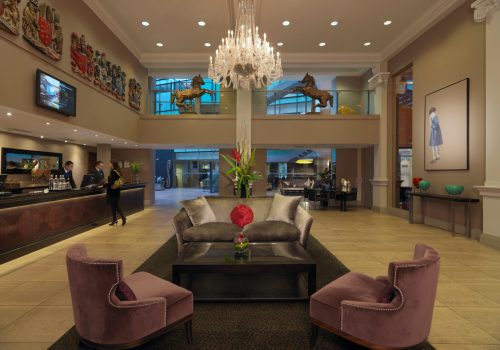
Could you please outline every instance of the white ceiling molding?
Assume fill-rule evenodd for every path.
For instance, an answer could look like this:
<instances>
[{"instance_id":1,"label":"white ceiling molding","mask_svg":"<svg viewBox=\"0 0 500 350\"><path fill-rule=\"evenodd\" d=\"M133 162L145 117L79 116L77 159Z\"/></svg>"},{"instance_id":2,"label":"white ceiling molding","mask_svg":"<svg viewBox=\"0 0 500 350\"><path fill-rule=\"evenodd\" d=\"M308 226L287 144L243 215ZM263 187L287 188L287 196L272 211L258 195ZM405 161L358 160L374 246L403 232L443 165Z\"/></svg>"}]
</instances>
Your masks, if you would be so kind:
<instances>
[{"instance_id":1,"label":"white ceiling molding","mask_svg":"<svg viewBox=\"0 0 500 350\"><path fill-rule=\"evenodd\" d=\"M337 68L342 67L346 68L355 67L371 67L372 65L381 61L381 56L377 53L365 54L367 53L325 53L321 54L309 53L283 53L283 67L286 69L301 68L316 69ZM205 53L148 53L140 55L140 61L147 69L154 69L158 68L171 69L187 68L208 69L209 55Z\"/></svg>"},{"instance_id":2,"label":"white ceiling molding","mask_svg":"<svg viewBox=\"0 0 500 350\"><path fill-rule=\"evenodd\" d=\"M139 61L141 54L139 48L135 44L133 40L125 33L121 27L108 13L102 6L99 0L82 0L97 16L101 20L118 38L129 50Z\"/></svg>"},{"instance_id":3,"label":"white ceiling molding","mask_svg":"<svg viewBox=\"0 0 500 350\"><path fill-rule=\"evenodd\" d=\"M481 22L485 21L488 16L489 15L496 10L500 8L500 0L477 0L471 4L471 8L474 9L474 20L477 22Z\"/></svg>"},{"instance_id":4,"label":"white ceiling molding","mask_svg":"<svg viewBox=\"0 0 500 350\"><path fill-rule=\"evenodd\" d=\"M397 54L435 24L437 23L447 15L464 3L467 0L436 0L436 3L430 8L415 22L410 26L398 37L386 47L382 51L381 56L383 60L388 60Z\"/></svg>"}]
</instances>

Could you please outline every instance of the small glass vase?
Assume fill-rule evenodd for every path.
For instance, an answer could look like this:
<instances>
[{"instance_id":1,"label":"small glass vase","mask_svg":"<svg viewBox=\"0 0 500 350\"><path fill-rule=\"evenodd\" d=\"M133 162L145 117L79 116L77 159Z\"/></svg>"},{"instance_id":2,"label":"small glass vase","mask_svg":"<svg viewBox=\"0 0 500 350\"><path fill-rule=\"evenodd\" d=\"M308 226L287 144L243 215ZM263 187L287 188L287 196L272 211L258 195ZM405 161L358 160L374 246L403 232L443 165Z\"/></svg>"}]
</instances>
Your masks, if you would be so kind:
<instances>
[{"instance_id":1,"label":"small glass vase","mask_svg":"<svg viewBox=\"0 0 500 350\"><path fill-rule=\"evenodd\" d=\"M249 242L248 237L247 237L242 233L238 233L240 234L237 234L234 240L234 244L235 256L238 257L243 257L247 255L249 247Z\"/></svg>"}]
</instances>

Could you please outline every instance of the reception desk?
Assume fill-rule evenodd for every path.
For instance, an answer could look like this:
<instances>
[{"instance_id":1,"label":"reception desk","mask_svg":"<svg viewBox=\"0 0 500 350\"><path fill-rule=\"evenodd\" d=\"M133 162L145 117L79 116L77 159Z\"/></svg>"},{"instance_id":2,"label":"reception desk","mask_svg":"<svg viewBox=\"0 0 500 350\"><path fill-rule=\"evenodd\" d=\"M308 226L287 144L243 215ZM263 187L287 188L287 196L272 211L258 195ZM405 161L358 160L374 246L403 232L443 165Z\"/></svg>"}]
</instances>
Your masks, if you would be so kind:
<instances>
[{"instance_id":1,"label":"reception desk","mask_svg":"<svg viewBox=\"0 0 500 350\"><path fill-rule=\"evenodd\" d=\"M61 192L37 193L29 193L17 194L0 198L0 263L16 258L66 238L88 230L111 220L111 212L105 198L105 189L81 189ZM120 207L128 214L144 210L144 184L126 184L122 187Z\"/></svg>"}]
</instances>

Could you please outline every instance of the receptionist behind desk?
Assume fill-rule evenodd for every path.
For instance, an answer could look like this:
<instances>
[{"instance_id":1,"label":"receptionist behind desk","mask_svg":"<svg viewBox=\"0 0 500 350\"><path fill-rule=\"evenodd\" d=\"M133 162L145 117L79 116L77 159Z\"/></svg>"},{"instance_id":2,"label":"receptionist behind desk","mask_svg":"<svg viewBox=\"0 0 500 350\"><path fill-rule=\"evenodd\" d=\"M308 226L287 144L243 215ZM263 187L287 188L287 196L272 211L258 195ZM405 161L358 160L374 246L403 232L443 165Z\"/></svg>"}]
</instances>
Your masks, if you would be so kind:
<instances>
[{"instance_id":1,"label":"receptionist behind desk","mask_svg":"<svg viewBox=\"0 0 500 350\"><path fill-rule=\"evenodd\" d=\"M64 179L69 181L70 184L72 189L74 189L77 187L75 182L73 178L72 172L73 168L73 162L71 161L67 161L62 169L61 169L57 172L57 176L58 175L64 176Z\"/></svg>"},{"instance_id":2,"label":"receptionist behind desk","mask_svg":"<svg viewBox=\"0 0 500 350\"><path fill-rule=\"evenodd\" d=\"M105 177L103 169L104 165L105 164L101 161L97 161L95 164L95 169L92 170L91 174L94 175L93 180L93 184L97 185L98 186L103 186L105 182Z\"/></svg>"}]
</instances>

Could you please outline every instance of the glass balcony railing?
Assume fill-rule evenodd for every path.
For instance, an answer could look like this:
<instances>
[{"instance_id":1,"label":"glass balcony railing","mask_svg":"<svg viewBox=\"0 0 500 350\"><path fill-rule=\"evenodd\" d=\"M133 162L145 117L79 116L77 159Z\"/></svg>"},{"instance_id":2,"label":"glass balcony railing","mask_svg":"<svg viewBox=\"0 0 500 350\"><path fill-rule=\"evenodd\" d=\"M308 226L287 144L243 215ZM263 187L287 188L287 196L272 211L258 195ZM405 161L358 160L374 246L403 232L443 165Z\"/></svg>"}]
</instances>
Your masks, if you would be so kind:
<instances>
[{"instance_id":1,"label":"glass balcony railing","mask_svg":"<svg viewBox=\"0 0 500 350\"><path fill-rule=\"evenodd\" d=\"M325 98L326 107L315 107L320 101L315 99L314 106L311 98L295 91L291 90L263 90L253 92L252 101L252 111L254 115L265 115L310 114L349 115L369 115L374 114L374 92L370 90L323 90L330 94L331 98Z\"/></svg>"},{"instance_id":2,"label":"glass balcony railing","mask_svg":"<svg viewBox=\"0 0 500 350\"><path fill-rule=\"evenodd\" d=\"M200 98L196 98L192 100L177 98L176 94L176 90L170 90L156 89L150 91L150 114L157 115L164 115L201 114L205 115L232 114L236 114L236 91L230 90L207 90L211 93L204 93Z\"/></svg>"}]
</instances>

